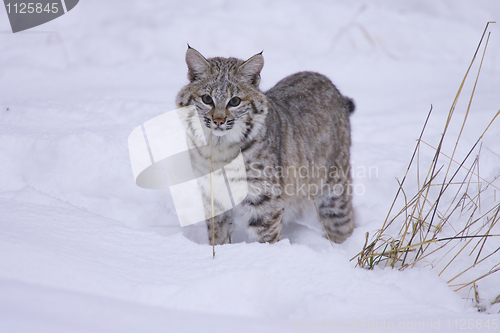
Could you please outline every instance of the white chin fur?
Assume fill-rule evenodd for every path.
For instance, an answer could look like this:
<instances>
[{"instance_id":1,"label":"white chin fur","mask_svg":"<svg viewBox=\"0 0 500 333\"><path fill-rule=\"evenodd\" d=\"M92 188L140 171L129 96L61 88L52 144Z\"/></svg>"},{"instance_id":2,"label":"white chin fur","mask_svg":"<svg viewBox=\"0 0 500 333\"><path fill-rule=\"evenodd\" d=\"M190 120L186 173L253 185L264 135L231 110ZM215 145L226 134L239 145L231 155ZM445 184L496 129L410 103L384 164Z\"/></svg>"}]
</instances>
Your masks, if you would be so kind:
<instances>
[{"instance_id":1,"label":"white chin fur","mask_svg":"<svg viewBox=\"0 0 500 333\"><path fill-rule=\"evenodd\" d=\"M214 129L213 131L213 135L216 136L221 137L227 135L229 131L225 130L220 130Z\"/></svg>"}]
</instances>

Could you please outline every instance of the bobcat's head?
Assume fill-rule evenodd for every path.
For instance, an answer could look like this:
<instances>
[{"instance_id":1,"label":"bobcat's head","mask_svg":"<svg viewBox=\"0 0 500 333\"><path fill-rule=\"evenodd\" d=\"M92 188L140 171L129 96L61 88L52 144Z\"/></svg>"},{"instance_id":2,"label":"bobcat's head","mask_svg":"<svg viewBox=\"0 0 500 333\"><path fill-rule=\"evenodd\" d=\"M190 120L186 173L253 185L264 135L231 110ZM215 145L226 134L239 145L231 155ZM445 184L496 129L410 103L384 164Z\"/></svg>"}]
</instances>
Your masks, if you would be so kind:
<instances>
[{"instance_id":1,"label":"bobcat's head","mask_svg":"<svg viewBox=\"0 0 500 333\"><path fill-rule=\"evenodd\" d=\"M213 135L230 142L240 142L251 139L259 131L263 124L268 110L266 96L259 90L260 74L264 64L262 53L257 54L245 61L238 59L217 57L207 59L194 49L189 46L186 55L186 61L188 68L188 78L191 82L179 92L176 102L180 106L186 106L191 105L195 106L201 121L205 126L205 131L209 131L212 125Z\"/></svg>"}]
</instances>

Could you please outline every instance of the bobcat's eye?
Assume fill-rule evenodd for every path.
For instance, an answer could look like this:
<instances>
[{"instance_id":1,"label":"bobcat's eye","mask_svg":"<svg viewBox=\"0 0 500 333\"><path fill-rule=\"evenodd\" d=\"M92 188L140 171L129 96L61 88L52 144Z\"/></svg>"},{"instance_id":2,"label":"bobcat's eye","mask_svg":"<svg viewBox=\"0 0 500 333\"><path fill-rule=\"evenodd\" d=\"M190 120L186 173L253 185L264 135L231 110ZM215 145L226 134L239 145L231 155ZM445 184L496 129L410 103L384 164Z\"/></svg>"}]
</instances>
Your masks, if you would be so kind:
<instances>
[{"instance_id":1,"label":"bobcat's eye","mask_svg":"<svg viewBox=\"0 0 500 333\"><path fill-rule=\"evenodd\" d=\"M237 106L241 103L241 99L238 97L234 97L232 98L231 98L229 102L229 106L235 107Z\"/></svg>"},{"instance_id":2,"label":"bobcat's eye","mask_svg":"<svg viewBox=\"0 0 500 333\"><path fill-rule=\"evenodd\" d=\"M203 103L208 104L212 104L213 102L212 98L208 95L203 95L202 98Z\"/></svg>"}]
</instances>

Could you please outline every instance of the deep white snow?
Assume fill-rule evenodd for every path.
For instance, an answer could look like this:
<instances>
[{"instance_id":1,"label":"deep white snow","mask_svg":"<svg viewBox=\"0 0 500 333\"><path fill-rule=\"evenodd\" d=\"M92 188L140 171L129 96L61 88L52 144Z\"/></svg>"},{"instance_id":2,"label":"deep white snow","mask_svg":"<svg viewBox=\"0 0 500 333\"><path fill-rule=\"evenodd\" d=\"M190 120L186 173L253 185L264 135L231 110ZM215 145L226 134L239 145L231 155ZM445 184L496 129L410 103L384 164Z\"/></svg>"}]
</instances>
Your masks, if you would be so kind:
<instances>
[{"instance_id":1,"label":"deep white snow","mask_svg":"<svg viewBox=\"0 0 500 333\"><path fill-rule=\"evenodd\" d=\"M462 320L486 331L495 331L494 324L500 325L499 304L489 307L488 314L476 312L469 288L456 293L446 284L447 278L425 265L402 271L378 268L370 272L356 267L352 259L362 248L367 230L372 235L382 224L404 173L431 103L435 109L426 133L427 142L437 144L451 105L487 21L500 20L500 2L494 0L414 1L228 1L220 0L166 1L82 0L71 12L42 26L12 35L5 10L0 10L0 332L286 332L335 329L373 331L384 329L426 331L437 328L444 332L460 327ZM314 70L329 76L342 93L355 99L357 108L352 118L352 165L359 192L354 198L357 226L351 239L332 248L314 217L284 227L283 240L276 244L239 243L217 247L215 260L203 224L180 229L168 190L145 190L134 185L126 141L130 132L145 121L175 108L175 95L187 81L184 57L187 42L206 56L231 56L247 58L263 50L266 63L262 75L261 89L266 90L287 75L304 70ZM500 23L490 26L491 36L459 154L463 157L500 107ZM481 176L491 181L500 171L500 127L498 118L482 141ZM477 285L486 305L499 295L498 273ZM456 112L463 119L479 62L475 63ZM499 203L500 191L491 191L484 203ZM500 243L497 237L485 244L491 253ZM422 164L432 158L432 150L422 150ZM449 135L458 135L460 124L451 126ZM498 254L489 261L489 268L500 261ZM447 142L443 151L451 152L454 142Z\"/></svg>"}]
</instances>

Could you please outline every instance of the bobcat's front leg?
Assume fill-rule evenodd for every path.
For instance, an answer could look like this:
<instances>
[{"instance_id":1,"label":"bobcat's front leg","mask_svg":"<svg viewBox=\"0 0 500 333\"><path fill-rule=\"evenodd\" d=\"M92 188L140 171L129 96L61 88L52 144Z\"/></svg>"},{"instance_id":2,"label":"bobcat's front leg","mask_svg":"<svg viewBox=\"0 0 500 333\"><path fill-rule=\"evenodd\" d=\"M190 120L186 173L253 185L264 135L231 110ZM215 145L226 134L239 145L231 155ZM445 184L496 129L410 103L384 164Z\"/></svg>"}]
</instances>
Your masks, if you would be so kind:
<instances>
[{"instance_id":1,"label":"bobcat's front leg","mask_svg":"<svg viewBox=\"0 0 500 333\"><path fill-rule=\"evenodd\" d=\"M246 209L251 214L248 222L249 232L252 237L261 243L269 242L270 243L274 243L280 240L280 235L282 227L282 220L284 209L284 203L281 197L264 194L261 195L247 198L243 203Z\"/></svg>"},{"instance_id":2,"label":"bobcat's front leg","mask_svg":"<svg viewBox=\"0 0 500 333\"><path fill-rule=\"evenodd\" d=\"M213 235L215 240L215 245L219 245L231 243L231 233L233 229L233 218L231 210L224 213L214 217L214 222L213 224L214 228L212 228L212 219L210 218L206 219L208 233L209 243L212 244L213 240Z\"/></svg>"}]
</instances>

